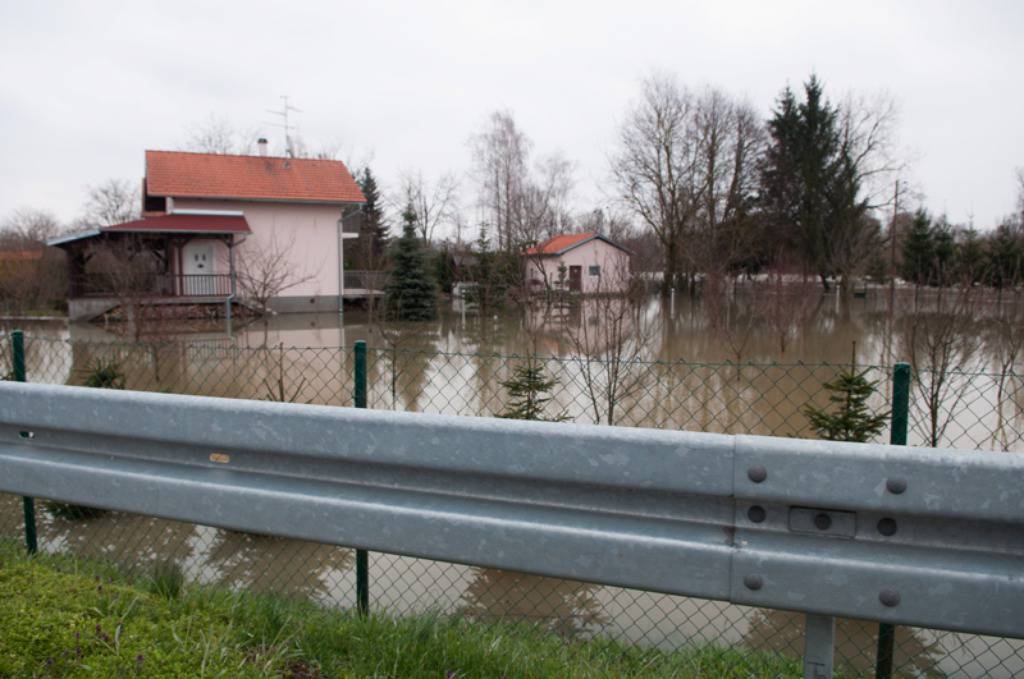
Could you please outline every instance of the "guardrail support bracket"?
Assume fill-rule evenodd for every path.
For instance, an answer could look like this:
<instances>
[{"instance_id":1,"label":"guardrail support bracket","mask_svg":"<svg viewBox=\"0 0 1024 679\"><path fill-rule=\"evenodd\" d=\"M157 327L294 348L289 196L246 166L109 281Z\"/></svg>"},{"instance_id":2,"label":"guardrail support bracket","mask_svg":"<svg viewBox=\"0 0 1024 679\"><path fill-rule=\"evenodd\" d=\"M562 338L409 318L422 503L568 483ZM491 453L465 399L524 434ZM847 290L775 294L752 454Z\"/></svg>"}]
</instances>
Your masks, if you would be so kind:
<instances>
[{"instance_id":1,"label":"guardrail support bracket","mask_svg":"<svg viewBox=\"0 0 1024 679\"><path fill-rule=\"evenodd\" d=\"M835 621L834 617L814 614L806 614L805 626L804 679L831 679L833 675Z\"/></svg>"}]
</instances>

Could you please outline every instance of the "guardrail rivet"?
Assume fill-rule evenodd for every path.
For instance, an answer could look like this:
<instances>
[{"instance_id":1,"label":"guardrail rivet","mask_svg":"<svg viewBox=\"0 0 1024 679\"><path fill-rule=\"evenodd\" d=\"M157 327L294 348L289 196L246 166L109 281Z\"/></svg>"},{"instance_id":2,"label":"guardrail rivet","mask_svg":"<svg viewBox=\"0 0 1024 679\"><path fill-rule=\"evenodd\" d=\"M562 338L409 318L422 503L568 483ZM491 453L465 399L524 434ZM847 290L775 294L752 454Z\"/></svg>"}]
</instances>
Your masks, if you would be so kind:
<instances>
[{"instance_id":1,"label":"guardrail rivet","mask_svg":"<svg viewBox=\"0 0 1024 679\"><path fill-rule=\"evenodd\" d=\"M745 586L749 589L755 591L761 589L763 585L763 578L758 575L752 574L745 576L743 581Z\"/></svg>"},{"instance_id":2,"label":"guardrail rivet","mask_svg":"<svg viewBox=\"0 0 1024 679\"><path fill-rule=\"evenodd\" d=\"M759 465L748 468L747 476L753 483L760 483L766 480L767 476L767 471L765 467Z\"/></svg>"},{"instance_id":3,"label":"guardrail rivet","mask_svg":"<svg viewBox=\"0 0 1024 679\"><path fill-rule=\"evenodd\" d=\"M749 508L747 514L749 520L754 523L762 523L766 518L766 511L762 506L754 505Z\"/></svg>"},{"instance_id":4,"label":"guardrail rivet","mask_svg":"<svg viewBox=\"0 0 1024 679\"><path fill-rule=\"evenodd\" d=\"M897 531L897 524L894 519L886 517L879 520L877 525L877 529L880 534L884 536L893 536Z\"/></svg>"},{"instance_id":5,"label":"guardrail rivet","mask_svg":"<svg viewBox=\"0 0 1024 679\"><path fill-rule=\"evenodd\" d=\"M907 480L900 478L892 478L886 480L886 487L889 492L893 494L901 494L907 489Z\"/></svg>"},{"instance_id":6,"label":"guardrail rivet","mask_svg":"<svg viewBox=\"0 0 1024 679\"><path fill-rule=\"evenodd\" d=\"M900 602L900 594L894 590L890 590L886 589L881 591L879 595L879 599L882 604L888 607L896 607Z\"/></svg>"}]
</instances>

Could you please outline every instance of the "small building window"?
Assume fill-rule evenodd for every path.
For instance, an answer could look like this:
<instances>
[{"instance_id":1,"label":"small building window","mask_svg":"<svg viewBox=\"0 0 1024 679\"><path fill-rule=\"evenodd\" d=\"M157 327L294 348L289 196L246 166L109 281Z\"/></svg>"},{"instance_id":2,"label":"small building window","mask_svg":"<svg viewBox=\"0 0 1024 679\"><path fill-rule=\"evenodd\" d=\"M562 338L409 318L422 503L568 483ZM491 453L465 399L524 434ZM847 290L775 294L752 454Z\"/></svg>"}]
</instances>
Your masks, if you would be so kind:
<instances>
[{"instance_id":1,"label":"small building window","mask_svg":"<svg viewBox=\"0 0 1024 679\"><path fill-rule=\"evenodd\" d=\"M600 265L590 265L589 268L589 276L596 277L600 276Z\"/></svg>"}]
</instances>

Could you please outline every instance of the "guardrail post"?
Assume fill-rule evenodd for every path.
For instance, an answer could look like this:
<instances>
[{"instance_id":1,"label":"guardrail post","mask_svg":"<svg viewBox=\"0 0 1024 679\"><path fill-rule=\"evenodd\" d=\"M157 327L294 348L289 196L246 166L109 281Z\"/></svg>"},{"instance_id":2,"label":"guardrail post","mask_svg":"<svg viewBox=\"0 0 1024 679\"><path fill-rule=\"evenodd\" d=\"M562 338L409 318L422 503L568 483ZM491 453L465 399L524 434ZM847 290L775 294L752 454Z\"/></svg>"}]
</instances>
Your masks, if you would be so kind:
<instances>
[{"instance_id":1,"label":"guardrail post","mask_svg":"<svg viewBox=\"0 0 1024 679\"><path fill-rule=\"evenodd\" d=\"M831 616L812 614L806 614L805 622L804 679L832 679L833 673L835 619Z\"/></svg>"},{"instance_id":2,"label":"guardrail post","mask_svg":"<svg viewBox=\"0 0 1024 679\"><path fill-rule=\"evenodd\" d=\"M354 343L355 364L354 369L354 407L359 408L367 408L367 346L365 341L359 340ZM357 608L360 614L365 616L368 612L369 597L368 551L360 549L356 549L356 590Z\"/></svg>"},{"instance_id":3,"label":"guardrail post","mask_svg":"<svg viewBox=\"0 0 1024 679\"><path fill-rule=\"evenodd\" d=\"M890 445L907 445L908 432L910 377L911 369L908 363L897 363L893 369L893 393L890 441ZM891 679L894 657L895 625L880 622L879 626L876 659L876 679Z\"/></svg>"},{"instance_id":4,"label":"guardrail post","mask_svg":"<svg viewBox=\"0 0 1024 679\"><path fill-rule=\"evenodd\" d=\"M14 381L25 382L26 378L24 342L24 336L22 330L13 330L12 335L12 376ZM23 499L23 509L25 528L25 537L27 552L34 555L37 551L37 533L34 498L26 496Z\"/></svg>"}]
</instances>

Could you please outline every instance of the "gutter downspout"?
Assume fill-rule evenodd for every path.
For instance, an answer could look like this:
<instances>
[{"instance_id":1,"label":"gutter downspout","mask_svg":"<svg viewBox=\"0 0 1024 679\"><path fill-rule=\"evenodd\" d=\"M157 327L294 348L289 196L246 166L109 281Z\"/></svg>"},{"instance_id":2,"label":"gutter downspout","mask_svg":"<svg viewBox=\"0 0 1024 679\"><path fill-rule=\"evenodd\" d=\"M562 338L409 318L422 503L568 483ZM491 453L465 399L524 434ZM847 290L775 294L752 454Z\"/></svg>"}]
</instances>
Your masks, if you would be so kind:
<instances>
[{"instance_id":1,"label":"gutter downspout","mask_svg":"<svg viewBox=\"0 0 1024 679\"><path fill-rule=\"evenodd\" d=\"M229 257L230 291L228 296L225 301L226 307L226 318L228 335L230 338L232 331L232 306L237 294L237 276L235 268L234 247L246 241L245 237L236 244L234 241L234 235L232 234L228 243Z\"/></svg>"}]
</instances>

